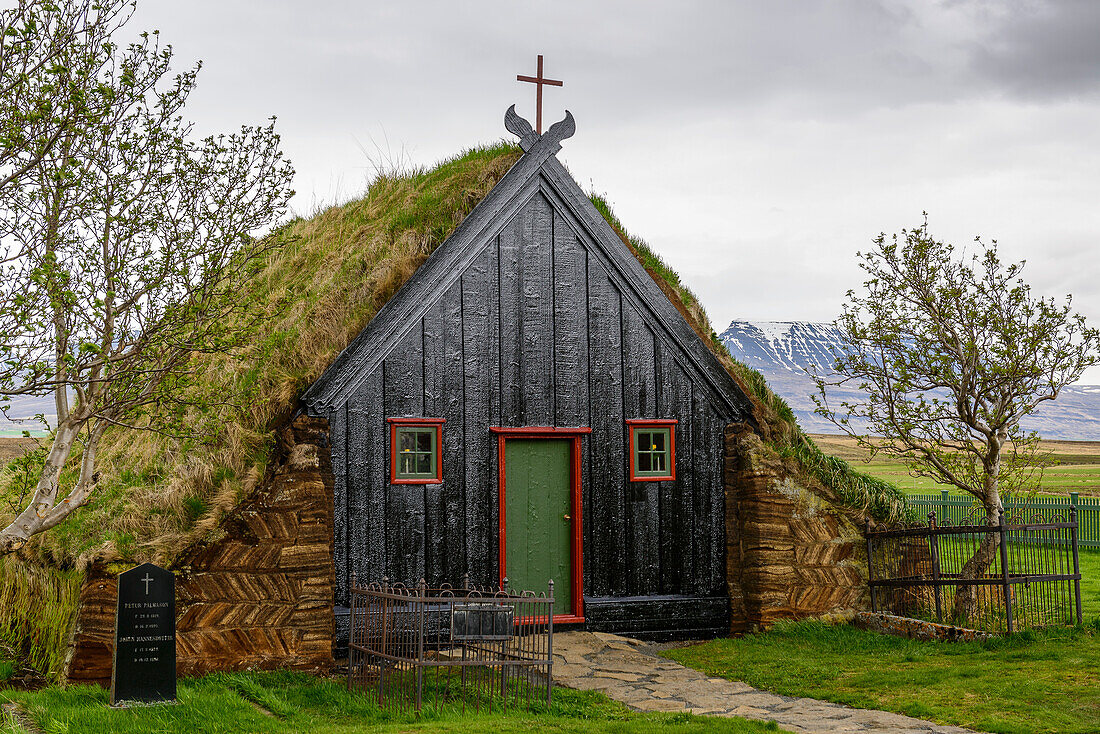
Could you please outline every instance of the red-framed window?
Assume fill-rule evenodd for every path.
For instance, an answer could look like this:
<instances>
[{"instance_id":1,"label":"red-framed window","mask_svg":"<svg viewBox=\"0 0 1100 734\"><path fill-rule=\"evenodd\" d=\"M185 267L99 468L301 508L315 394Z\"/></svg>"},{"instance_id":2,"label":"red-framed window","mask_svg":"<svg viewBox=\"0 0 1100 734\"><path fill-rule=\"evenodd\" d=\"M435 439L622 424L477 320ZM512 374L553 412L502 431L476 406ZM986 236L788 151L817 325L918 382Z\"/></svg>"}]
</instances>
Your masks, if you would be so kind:
<instances>
[{"instance_id":1,"label":"red-framed window","mask_svg":"<svg viewBox=\"0 0 1100 734\"><path fill-rule=\"evenodd\" d=\"M675 479L675 432L678 421L674 419L630 419L626 421L629 439L629 477L631 482L646 481L666 481Z\"/></svg>"},{"instance_id":2,"label":"red-framed window","mask_svg":"<svg viewBox=\"0 0 1100 734\"><path fill-rule=\"evenodd\" d=\"M390 426L390 448L391 460L390 483L395 484L437 484L442 482L442 426L446 420L441 418L418 418L403 417L388 419Z\"/></svg>"}]
</instances>

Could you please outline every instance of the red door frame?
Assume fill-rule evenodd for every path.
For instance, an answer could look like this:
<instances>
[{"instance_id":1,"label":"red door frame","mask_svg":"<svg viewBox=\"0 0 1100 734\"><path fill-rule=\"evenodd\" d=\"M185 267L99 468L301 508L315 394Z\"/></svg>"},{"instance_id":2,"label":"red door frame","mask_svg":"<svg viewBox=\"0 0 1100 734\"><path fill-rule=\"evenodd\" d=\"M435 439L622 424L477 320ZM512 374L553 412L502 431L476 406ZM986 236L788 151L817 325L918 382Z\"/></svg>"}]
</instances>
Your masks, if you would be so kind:
<instances>
[{"instance_id":1,"label":"red door frame","mask_svg":"<svg viewBox=\"0 0 1100 734\"><path fill-rule=\"evenodd\" d=\"M544 439L563 438L571 440L571 495L572 517L571 552L573 609L571 614L554 614L554 623L584 623L583 604L583 572L582 463L582 435L591 433L591 427L564 428L558 427L494 427L489 428L498 437L499 486L499 555L500 583L506 576L506 511L505 444L508 439Z\"/></svg>"}]
</instances>

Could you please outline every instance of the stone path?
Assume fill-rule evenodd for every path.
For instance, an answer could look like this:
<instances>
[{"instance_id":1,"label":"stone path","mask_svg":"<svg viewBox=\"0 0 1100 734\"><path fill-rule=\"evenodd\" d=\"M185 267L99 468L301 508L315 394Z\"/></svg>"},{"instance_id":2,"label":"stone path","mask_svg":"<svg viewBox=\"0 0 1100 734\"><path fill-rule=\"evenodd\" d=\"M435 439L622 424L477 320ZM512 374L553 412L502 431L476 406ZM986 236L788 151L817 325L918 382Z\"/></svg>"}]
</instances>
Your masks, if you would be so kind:
<instances>
[{"instance_id":1,"label":"stone path","mask_svg":"<svg viewBox=\"0 0 1100 734\"><path fill-rule=\"evenodd\" d=\"M782 696L755 689L744 683L714 678L657 655L657 648L649 643L610 634L591 632L566 632L554 634L554 683L578 690L598 690L638 711L688 711L692 713L775 721L784 729L800 734L882 733L931 734L971 734L971 730L937 724L892 713L854 708L813 699Z\"/></svg>"}]
</instances>

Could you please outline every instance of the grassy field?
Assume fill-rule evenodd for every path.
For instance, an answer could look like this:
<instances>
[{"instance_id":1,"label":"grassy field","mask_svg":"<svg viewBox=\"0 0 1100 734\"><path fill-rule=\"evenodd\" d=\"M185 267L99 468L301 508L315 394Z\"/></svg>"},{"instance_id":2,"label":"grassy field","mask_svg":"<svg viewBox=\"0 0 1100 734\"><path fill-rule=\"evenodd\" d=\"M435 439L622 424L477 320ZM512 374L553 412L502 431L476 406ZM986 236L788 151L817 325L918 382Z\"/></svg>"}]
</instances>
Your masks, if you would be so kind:
<instances>
[{"instance_id":1,"label":"grassy field","mask_svg":"<svg viewBox=\"0 0 1100 734\"><path fill-rule=\"evenodd\" d=\"M819 622L781 623L767 633L736 639L723 639L666 652L669 657L712 675L738 680L781 694L811 697L866 708L879 709L998 734L1030 734L1034 732L1060 732L1064 734L1095 734L1100 728L1100 687L1096 673L1100 666L1100 628L1029 633L979 643L925 642L880 635L845 625L830 626Z\"/></svg>"},{"instance_id":2,"label":"grassy field","mask_svg":"<svg viewBox=\"0 0 1100 734\"><path fill-rule=\"evenodd\" d=\"M420 717L385 714L363 694L349 692L343 679L323 679L299 673L276 672L268 673L221 673L179 681L179 705L110 709L106 690L96 687L76 686L64 689L52 687L32 692L0 691L0 702L18 702L22 712L42 731L74 734L109 732L115 734L243 732L273 734L308 732L315 734L350 734L354 732L624 732L686 734L713 732L755 733L778 730L773 723L752 722L741 719L716 719L683 714L638 714L598 693L556 689L552 713L501 712L464 715L456 710L427 711ZM23 733L10 716L0 731Z\"/></svg>"},{"instance_id":3,"label":"grassy field","mask_svg":"<svg viewBox=\"0 0 1100 734\"><path fill-rule=\"evenodd\" d=\"M25 451L35 449L39 444L41 439L33 438L26 438L19 436L0 436L0 467L15 458L23 454Z\"/></svg>"},{"instance_id":4,"label":"grassy field","mask_svg":"<svg viewBox=\"0 0 1100 734\"><path fill-rule=\"evenodd\" d=\"M1068 441L1042 441L1043 448L1051 452L1058 464L1046 470L1039 490L1040 494L1065 496L1073 490L1084 496L1100 496L1100 442ZM846 436L812 434L813 440L824 452L848 461L858 470L894 484L907 494L924 494L939 493L944 487L927 478L910 476L902 464L887 457L878 456L869 461L869 452L857 446L854 440Z\"/></svg>"},{"instance_id":5,"label":"grassy field","mask_svg":"<svg viewBox=\"0 0 1100 734\"><path fill-rule=\"evenodd\" d=\"M859 707L879 709L1000 734L1026 734L1033 732L1091 733L1100 731L1100 606L1100 552L1082 552L1081 556L1084 629L1062 629L1023 633L982 643L943 643L906 640L863 631L847 625L832 626L815 622L779 624L767 633L723 640L668 651L667 656L712 675L725 677L782 694L818 698Z\"/></svg>"}]
</instances>

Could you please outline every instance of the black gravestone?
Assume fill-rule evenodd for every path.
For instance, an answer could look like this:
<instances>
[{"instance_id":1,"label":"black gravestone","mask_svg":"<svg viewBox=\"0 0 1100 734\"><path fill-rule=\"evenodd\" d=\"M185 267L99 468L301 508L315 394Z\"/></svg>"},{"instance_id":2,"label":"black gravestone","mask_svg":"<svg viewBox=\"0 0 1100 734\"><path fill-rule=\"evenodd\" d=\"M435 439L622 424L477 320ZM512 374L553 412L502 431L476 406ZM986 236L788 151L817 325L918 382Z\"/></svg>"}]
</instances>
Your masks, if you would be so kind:
<instances>
[{"instance_id":1,"label":"black gravestone","mask_svg":"<svg viewBox=\"0 0 1100 734\"><path fill-rule=\"evenodd\" d=\"M145 702L168 701L176 699L176 671L174 575L169 571L147 563L119 575L114 657L111 692L112 706L124 701Z\"/></svg>"}]
</instances>

